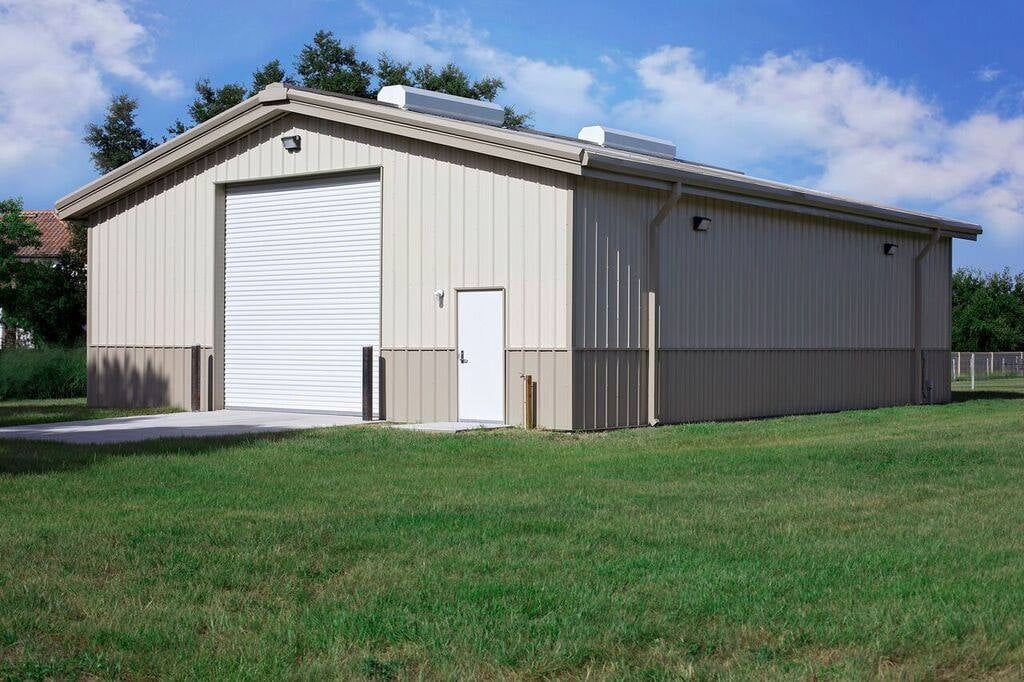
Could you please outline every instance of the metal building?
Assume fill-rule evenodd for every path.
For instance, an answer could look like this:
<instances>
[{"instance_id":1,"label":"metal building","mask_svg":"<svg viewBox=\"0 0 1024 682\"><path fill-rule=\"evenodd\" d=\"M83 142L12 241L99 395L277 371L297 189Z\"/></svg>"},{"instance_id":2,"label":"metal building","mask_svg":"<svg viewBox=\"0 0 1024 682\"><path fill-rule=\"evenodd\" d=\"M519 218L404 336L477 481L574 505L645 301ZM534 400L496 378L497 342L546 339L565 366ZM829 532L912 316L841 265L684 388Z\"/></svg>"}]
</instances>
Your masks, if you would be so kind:
<instances>
[{"instance_id":1,"label":"metal building","mask_svg":"<svg viewBox=\"0 0 1024 682\"><path fill-rule=\"evenodd\" d=\"M671 143L594 126L571 138L497 127L494 106L397 87L370 101L277 84L56 202L60 218L82 220L89 226L88 351L90 405L173 405L187 409L247 407L359 412L363 393L362 347L374 346L373 411L393 421L477 420L523 423L523 375L533 376L538 426L555 429L592 429L949 401L951 239L979 236L978 225L854 201L677 159Z\"/></svg>"}]
</instances>

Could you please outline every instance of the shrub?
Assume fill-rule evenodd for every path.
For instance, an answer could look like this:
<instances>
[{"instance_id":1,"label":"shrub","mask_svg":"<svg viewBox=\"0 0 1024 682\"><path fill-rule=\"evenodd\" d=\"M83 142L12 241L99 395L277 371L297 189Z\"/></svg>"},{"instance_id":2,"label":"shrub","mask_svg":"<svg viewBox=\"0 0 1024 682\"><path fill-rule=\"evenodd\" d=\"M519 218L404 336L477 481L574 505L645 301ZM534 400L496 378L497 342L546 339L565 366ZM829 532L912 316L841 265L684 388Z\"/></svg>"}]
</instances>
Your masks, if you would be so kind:
<instances>
[{"instance_id":1,"label":"shrub","mask_svg":"<svg viewBox=\"0 0 1024 682\"><path fill-rule=\"evenodd\" d=\"M0 351L0 400L21 399L44 399L82 397L86 395L87 378L85 349L42 348L38 349L9 349Z\"/></svg>"}]
</instances>

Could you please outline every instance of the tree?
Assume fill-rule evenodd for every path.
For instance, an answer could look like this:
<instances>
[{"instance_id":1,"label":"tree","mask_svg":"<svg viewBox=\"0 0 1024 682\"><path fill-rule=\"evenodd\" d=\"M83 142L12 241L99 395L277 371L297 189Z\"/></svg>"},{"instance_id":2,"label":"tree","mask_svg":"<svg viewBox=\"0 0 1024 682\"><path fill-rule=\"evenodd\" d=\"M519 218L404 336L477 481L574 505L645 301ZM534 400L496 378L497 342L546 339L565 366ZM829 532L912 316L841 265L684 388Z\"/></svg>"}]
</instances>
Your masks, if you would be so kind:
<instances>
[{"instance_id":1,"label":"tree","mask_svg":"<svg viewBox=\"0 0 1024 682\"><path fill-rule=\"evenodd\" d=\"M357 58L354 45L343 46L330 31L321 30L314 35L313 42L304 46L295 64L295 70L302 79L302 84L308 87L343 94L364 97L370 97L371 80L374 75L374 70L372 65Z\"/></svg>"},{"instance_id":2,"label":"tree","mask_svg":"<svg viewBox=\"0 0 1024 682\"><path fill-rule=\"evenodd\" d=\"M533 116L533 112L518 112L511 104L504 106L504 120L501 127L513 129L518 128L529 128L531 120Z\"/></svg>"},{"instance_id":3,"label":"tree","mask_svg":"<svg viewBox=\"0 0 1024 682\"><path fill-rule=\"evenodd\" d=\"M126 94L119 94L112 98L107 108L104 120L100 124L92 123L86 127L86 135L82 140L93 149L91 156L95 168L103 175L121 166L156 146L153 140L145 136L134 120L138 102Z\"/></svg>"},{"instance_id":4,"label":"tree","mask_svg":"<svg viewBox=\"0 0 1024 682\"><path fill-rule=\"evenodd\" d=\"M0 306L3 310L3 323L29 331L36 343L68 346L79 345L84 341L84 333L86 302L86 254L87 234L82 224L72 224L72 237L68 247L59 255L56 263L20 259L17 254L20 249L40 245L40 234L37 226L24 217L22 200L8 199L0 202Z\"/></svg>"},{"instance_id":5,"label":"tree","mask_svg":"<svg viewBox=\"0 0 1024 682\"><path fill-rule=\"evenodd\" d=\"M394 60L387 52L383 52L378 56L376 72L379 88L392 85L405 85L410 86L414 85L412 74L412 66L410 62L401 62Z\"/></svg>"},{"instance_id":6,"label":"tree","mask_svg":"<svg viewBox=\"0 0 1024 682\"><path fill-rule=\"evenodd\" d=\"M209 79L200 79L195 85L197 97L189 107L189 113L194 125L204 122L240 103L246 98L246 89L240 84L230 83L215 89L210 84Z\"/></svg>"},{"instance_id":7,"label":"tree","mask_svg":"<svg viewBox=\"0 0 1024 682\"><path fill-rule=\"evenodd\" d=\"M35 343L41 345L56 345L69 347L81 345L85 339L86 307L86 228L81 223L71 223L72 238L70 244L59 256L55 264L36 261L26 263L19 280L15 296L18 326L30 332Z\"/></svg>"},{"instance_id":8,"label":"tree","mask_svg":"<svg viewBox=\"0 0 1024 682\"><path fill-rule=\"evenodd\" d=\"M424 89L479 100L493 101L498 93L504 86L503 81L498 78L488 77L471 82L464 70L452 63L448 63L437 72L430 63L413 70L412 75L415 86Z\"/></svg>"},{"instance_id":9,"label":"tree","mask_svg":"<svg viewBox=\"0 0 1024 682\"><path fill-rule=\"evenodd\" d=\"M252 84L248 92L243 85L236 83L227 84L215 89L206 78L198 80L195 85L196 97L188 109L191 125L187 125L178 118L166 131L172 136L180 135L192 127L206 121L240 103L247 98L255 95L269 84L276 82L290 82L279 61L275 59L267 63L252 74Z\"/></svg>"},{"instance_id":10,"label":"tree","mask_svg":"<svg viewBox=\"0 0 1024 682\"><path fill-rule=\"evenodd\" d=\"M263 66L252 74L252 85L249 92L249 97L254 96L270 84L279 82L284 83L291 82L281 65L280 60L274 59Z\"/></svg>"},{"instance_id":11,"label":"tree","mask_svg":"<svg viewBox=\"0 0 1024 682\"><path fill-rule=\"evenodd\" d=\"M41 245L40 234L37 226L26 219L23 213L23 204L21 198L10 198L0 201L0 308L5 326L9 329L23 326L18 307L19 286L24 278L27 264L18 257L19 249Z\"/></svg>"},{"instance_id":12,"label":"tree","mask_svg":"<svg viewBox=\"0 0 1024 682\"><path fill-rule=\"evenodd\" d=\"M1024 350L1024 273L1013 274L1007 269L1001 272L985 275L977 271L961 269L955 272L952 279L952 346L954 350L979 352L1016 351Z\"/></svg>"}]
</instances>

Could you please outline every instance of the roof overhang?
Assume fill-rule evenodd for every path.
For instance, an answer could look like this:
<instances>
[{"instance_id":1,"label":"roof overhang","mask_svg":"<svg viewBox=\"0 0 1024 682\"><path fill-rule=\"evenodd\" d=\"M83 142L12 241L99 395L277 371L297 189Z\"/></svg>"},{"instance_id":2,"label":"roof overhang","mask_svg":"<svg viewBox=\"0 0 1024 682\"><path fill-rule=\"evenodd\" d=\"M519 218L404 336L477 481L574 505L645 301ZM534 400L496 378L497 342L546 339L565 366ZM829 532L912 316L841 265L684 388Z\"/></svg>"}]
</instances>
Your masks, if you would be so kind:
<instances>
[{"instance_id":1,"label":"roof overhang","mask_svg":"<svg viewBox=\"0 0 1024 682\"><path fill-rule=\"evenodd\" d=\"M874 205L800 188L724 172L695 171L673 167L667 168L659 164L595 153L587 151L584 156L584 175L620 182L630 182L668 191L677 181L682 183L684 193L769 207L846 220L880 228L929 233L938 230L951 236L975 241L983 231L980 225L891 207Z\"/></svg>"},{"instance_id":2,"label":"roof overhang","mask_svg":"<svg viewBox=\"0 0 1024 682\"><path fill-rule=\"evenodd\" d=\"M314 117L568 173L667 189L681 181L686 192L763 204L807 212L818 212L884 228L928 232L938 230L960 238L975 239L982 231L978 225L900 209L865 203L686 162L613 152L578 140L507 129L408 111L378 102L274 83L255 96L193 128L58 200L54 208L61 219L78 219L229 141L290 113Z\"/></svg>"}]
</instances>

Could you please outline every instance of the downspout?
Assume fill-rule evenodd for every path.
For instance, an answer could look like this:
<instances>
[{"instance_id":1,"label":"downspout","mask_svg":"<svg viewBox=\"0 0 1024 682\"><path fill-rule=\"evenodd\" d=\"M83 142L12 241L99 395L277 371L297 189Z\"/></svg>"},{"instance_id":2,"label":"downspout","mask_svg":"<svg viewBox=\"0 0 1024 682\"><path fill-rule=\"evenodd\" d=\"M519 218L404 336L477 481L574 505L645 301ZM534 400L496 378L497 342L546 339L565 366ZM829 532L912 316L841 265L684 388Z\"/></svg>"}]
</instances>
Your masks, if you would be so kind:
<instances>
[{"instance_id":1,"label":"downspout","mask_svg":"<svg viewBox=\"0 0 1024 682\"><path fill-rule=\"evenodd\" d=\"M924 400L924 361L922 345L922 278L923 262L925 258L937 243L941 235L940 229L935 229L928 242L915 258L914 269L914 356L916 368L916 392L915 404L922 404Z\"/></svg>"},{"instance_id":2,"label":"downspout","mask_svg":"<svg viewBox=\"0 0 1024 682\"><path fill-rule=\"evenodd\" d=\"M660 275L660 256L659 239L660 227L682 196L682 183L676 181L673 185L670 195L648 226L647 243L647 273L648 277L647 310L647 333L648 381L647 402L648 424L653 426L658 424L657 350L659 334L658 329L658 303L657 299Z\"/></svg>"}]
</instances>

